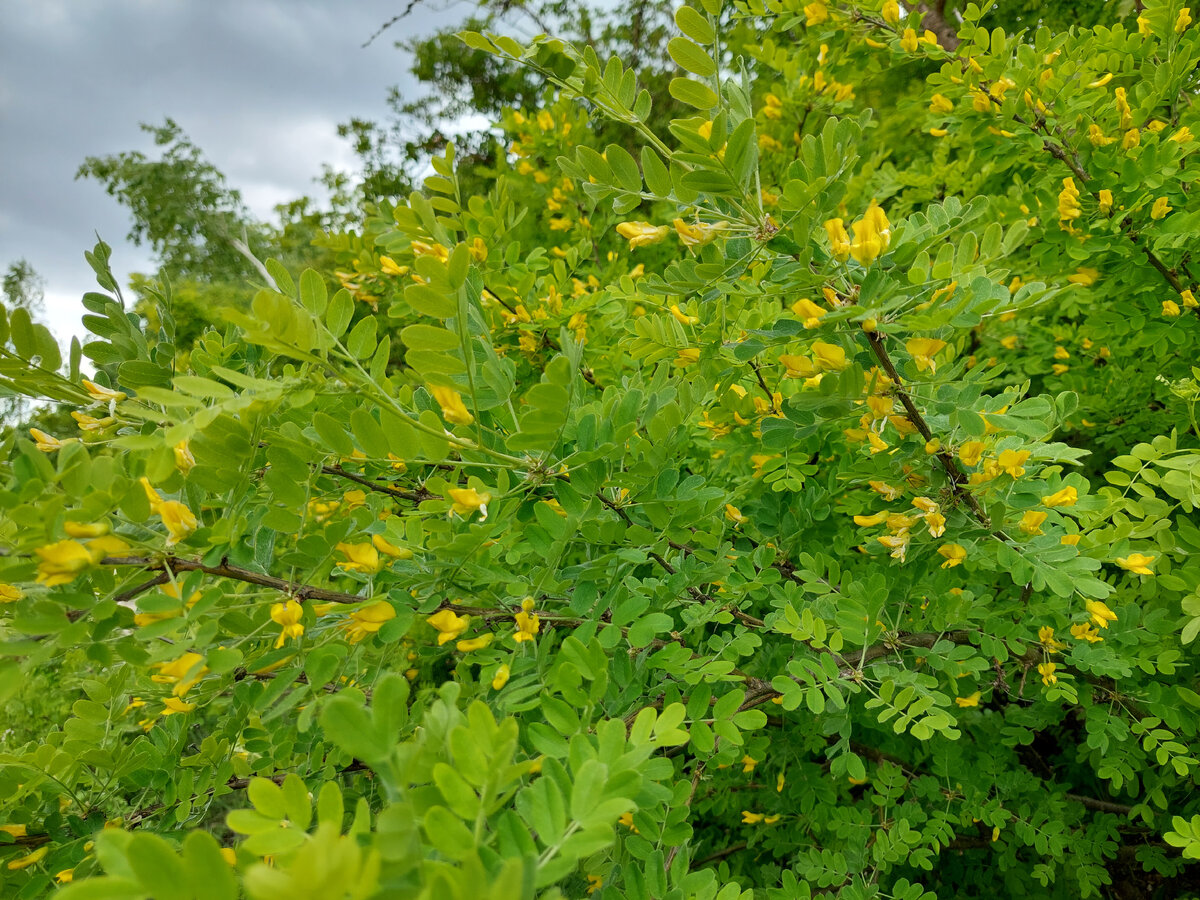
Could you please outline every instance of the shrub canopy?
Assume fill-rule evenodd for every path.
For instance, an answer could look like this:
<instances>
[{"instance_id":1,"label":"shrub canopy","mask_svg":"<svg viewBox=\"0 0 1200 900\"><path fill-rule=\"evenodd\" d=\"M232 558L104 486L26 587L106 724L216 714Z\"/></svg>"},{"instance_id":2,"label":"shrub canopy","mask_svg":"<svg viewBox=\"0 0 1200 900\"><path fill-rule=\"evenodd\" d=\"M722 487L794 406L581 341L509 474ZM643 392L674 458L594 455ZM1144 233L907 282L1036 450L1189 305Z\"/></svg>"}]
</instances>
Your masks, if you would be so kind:
<instances>
[{"instance_id":1,"label":"shrub canopy","mask_svg":"<svg viewBox=\"0 0 1200 900\"><path fill-rule=\"evenodd\" d=\"M307 269L267 260L241 306L220 311L195 341L178 341L171 285L140 284L153 324L126 308L102 243L89 255L102 290L85 296L91 340L61 359L54 338L19 308L3 319L0 382L10 391L69 405L79 432L10 436L0 477L0 682L11 720L0 760L0 855L4 896L84 898L578 897L695 898L1167 897L1195 889L1200 842L1194 640L1200 628L1200 447L1195 243L1200 32L1178 0L1151 0L1136 19L1007 32L967 4L956 28L925 6L704 0L674 11L669 122L623 61L562 40L464 32L463 45L545 87L541 103L502 110L502 146L461 172L451 146L405 203L368 203L356 228L324 232Z\"/></svg>"}]
</instances>

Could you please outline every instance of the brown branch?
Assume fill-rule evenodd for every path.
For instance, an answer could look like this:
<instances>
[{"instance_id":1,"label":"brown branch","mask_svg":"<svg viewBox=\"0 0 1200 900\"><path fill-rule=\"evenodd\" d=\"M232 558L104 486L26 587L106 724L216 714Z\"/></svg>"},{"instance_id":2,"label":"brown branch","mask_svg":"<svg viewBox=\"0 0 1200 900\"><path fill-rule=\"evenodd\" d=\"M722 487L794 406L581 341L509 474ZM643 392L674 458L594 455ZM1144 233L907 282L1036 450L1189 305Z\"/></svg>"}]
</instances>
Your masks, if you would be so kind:
<instances>
[{"instance_id":1,"label":"brown branch","mask_svg":"<svg viewBox=\"0 0 1200 900\"><path fill-rule=\"evenodd\" d=\"M747 848L747 842L742 842L710 854L702 859L697 860L692 863L693 868L723 859L738 852Z\"/></svg>"},{"instance_id":2,"label":"brown branch","mask_svg":"<svg viewBox=\"0 0 1200 900\"><path fill-rule=\"evenodd\" d=\"M894 384L894 389L906 411L908 418L927 442L933 439L933 434L928 424L905 388L896 368L883 343L883 336L877 331L865 333L873 352L880 365ZM991 522L975 496L965 486L966 478L948 449L942 449L936 455L950 481L955 497L966 504L980 524L991 531ZM1008 538L1000 532L992 532L1007 542Z\"/></svg>"},{"instance_id":3,"label":"brown branch","mask_svg":"<svg viewBox=\"0 0 1200 900\"><path fill-rule=\"evenodd\" d=\"M162 558L140 557L107 557L100 561L100 565L109 567L134 566L145 570L176 574L180 572L199 571L218 577L228 578L277 590L292 597L298 601L315 600L348 604L361 602L368 598L362 596L300 583L257 572L222 561L219 565L207 565L199 561L167 556ZM122 596L130 599L162 582L156 578L125 592Z\"/></svg>"},{"instance_id":4,"label":"brown branch","mask_svg":"<svg viewBox=\"0 0 1200 900\"><path fill-rule=\"evenodd\" d=\"M1032 124L1018 114L1013 113L1013 120L1042 136L1044 149L1067 166L1093 197L1098 199L1100 189L1094 189L1088 185L1094 180L1083 167L1076 152L1056 126L1059 141L1054 140L1044 118L1039 117ZM1132 221L1129 216L1118 223L1119 229L1130 241L1141 249L1150 264L1167 282L1176 293L1182 293L1186 288L1175 272L1166 266L1150 248L1140 241L1140 236L1132 228ZM988 88L988 97L999 106L1001 100L991 95Z\"/></svg>"},{"instance_id":5,"label":"brown branch","mask_svg":"<svg viewBox=\"0 0 1200 900\"><path fill-rule=\"evenodd\" d=\"M433 499L437 496L422 488L416 491L408 491L375 481L358 474L347 471L340 466L321 465L321 472L327 474L346 479L361 485L373 491L385 493L393 497L411 502L421 502L425 500Z\"/></svg>"}]
</instances>

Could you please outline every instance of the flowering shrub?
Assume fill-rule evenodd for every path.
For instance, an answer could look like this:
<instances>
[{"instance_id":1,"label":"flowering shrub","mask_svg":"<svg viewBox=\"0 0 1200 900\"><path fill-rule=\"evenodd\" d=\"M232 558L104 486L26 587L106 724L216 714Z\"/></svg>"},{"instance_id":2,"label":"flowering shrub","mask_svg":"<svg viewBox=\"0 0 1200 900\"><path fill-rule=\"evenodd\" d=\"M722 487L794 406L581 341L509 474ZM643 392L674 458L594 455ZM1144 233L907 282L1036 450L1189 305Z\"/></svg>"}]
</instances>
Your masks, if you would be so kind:
<instances>
[{"instance_id":1,"label":"flowering shrub","mask_svg":"<svg viewBox=\"0 0 1200 900\"><path fill-rule=\"evenodd\" d=\"M405 205L369 208L360 229L323 238L335 270L292 272L270 260L250 306L179 348L165 286L155 334L126 313L102 243L90 256L104 292L85 296L93 339L62 362L51 336L16 313L5 323L4 386L75 406L78 435L33 433L10 442L0 498L1 692L14 697L30 673L58 666L70 711L54 730L0 755L4 896L81 898L512 897L768 897L1177 896L1198 883L1187 862L1200 856L1194 639L1200 630L1200 450L1195 235L1197 32L1179 0L1149 2L1136 20L1062 32L989 30L972 4L958 27L896 4L701 2L677 10L670 94L695 114L663 123L623 62L556 40L463 33L466 44L537 72L550 88L545 106L505 114L506 152L487 195L463 197L452 150ZM625 126L628 143L599 145L587 115ZM888 76L905 68L925 74L899 93Z\"/></svg>"}]
</instances>

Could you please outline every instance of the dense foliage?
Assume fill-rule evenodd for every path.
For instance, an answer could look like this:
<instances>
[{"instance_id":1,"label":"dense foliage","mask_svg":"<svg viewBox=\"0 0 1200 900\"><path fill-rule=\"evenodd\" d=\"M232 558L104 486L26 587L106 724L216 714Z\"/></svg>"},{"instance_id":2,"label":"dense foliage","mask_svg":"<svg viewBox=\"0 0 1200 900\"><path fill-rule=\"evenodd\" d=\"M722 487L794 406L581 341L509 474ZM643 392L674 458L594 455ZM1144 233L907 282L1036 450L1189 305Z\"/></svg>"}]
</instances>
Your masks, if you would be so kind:
<instances>
[{"instance_id":1,"label":"dense foliage","mask_svg":"<svg viewBox=\"0 0 1200 900\"><path fill-rule=\"evenodd\" d=\"M373 195L352 227L323 227L307 256L294 240L264 264L234 254L256 284L185 336L170 280L138 282L141 315L126 306L102 243L89 255L102 290L84 297L92 340L62 358L52 335L18 308L3 319L0 382L7 391L69 404L79 431L10 436L0 480L0 689L10 720L0 759L0 872L3 896L84 898L577 897L736 898L1195 897L1200 840L1195 639L1200 630L1200 375L1196 261L1200 32L1179 0L1150 0L1139 13L1060 10L1008 34L986 9L784 0L701 0L675 10L667 70L653 95L626 63L580 42L463 32L461 44L523 89L496 111L500 148L461 164L447 144L420 189L398 204ZM188 209L202 242L179 257L177 275L217 249L205 224L236 213L217 179L218 206Z\"/></svg>"}]
</instances>

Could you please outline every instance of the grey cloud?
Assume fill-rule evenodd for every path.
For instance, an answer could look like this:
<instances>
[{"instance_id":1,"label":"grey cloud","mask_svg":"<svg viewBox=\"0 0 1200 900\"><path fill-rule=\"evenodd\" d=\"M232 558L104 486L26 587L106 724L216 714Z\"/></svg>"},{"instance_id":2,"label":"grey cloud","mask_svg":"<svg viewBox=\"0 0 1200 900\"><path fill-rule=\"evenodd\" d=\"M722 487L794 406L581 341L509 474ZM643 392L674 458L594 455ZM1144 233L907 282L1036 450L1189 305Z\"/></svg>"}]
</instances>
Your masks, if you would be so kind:
<instances>
[{"instance_id":1,"label":"grey cloud","mask_svg":"<svg viewBox=\"0 0 1200 900\"><path fill-rule=\"evenodd\" d=\"M381 24L402 10L408 0L85 0L0 0L0 267L25 256L46 279L53 326L62 334L79 333L77 297L93 285L82 253L93 245L96 230L112 245L119 274L149 267L148 253L123 242L130 223L122 210L94 183L73 180L83 157L152 147L137 125L174 117L261 216L277 201L311 192L322 163L346 167L353 157L335 134L336 123L352 117L383 118L389 85L413 91L405 55L392 46L398 39L458 21L466 6L438 12L420 8L365 49L360 46Z\"/></svg>"}]
</instances>

